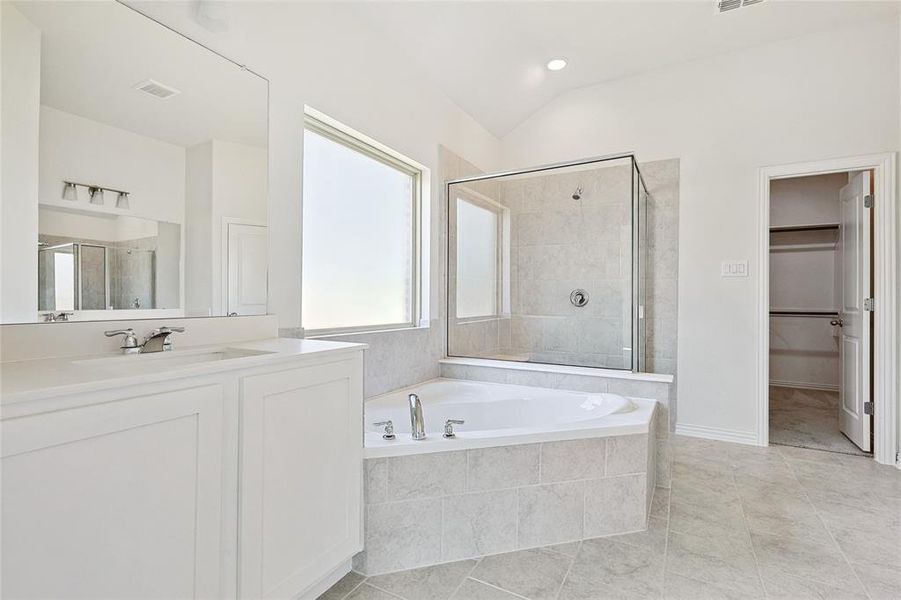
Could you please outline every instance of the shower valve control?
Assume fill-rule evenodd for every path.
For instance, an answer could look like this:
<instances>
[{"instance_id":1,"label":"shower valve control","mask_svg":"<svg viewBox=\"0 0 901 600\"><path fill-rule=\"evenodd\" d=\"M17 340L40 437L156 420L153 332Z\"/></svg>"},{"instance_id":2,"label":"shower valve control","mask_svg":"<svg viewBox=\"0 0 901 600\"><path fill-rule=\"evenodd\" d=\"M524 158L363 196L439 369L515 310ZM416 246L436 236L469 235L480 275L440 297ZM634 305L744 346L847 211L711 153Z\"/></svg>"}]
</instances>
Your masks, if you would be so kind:
<instances>
[{"instance_id":1,"label":"shower valve control","mask_svg":"<svg viewBox=\"0 0 901 600\"><path fill-rule=\"evenodd\" d=\"M587 291L583 289L576 289L571 292L570 298L570 302L575 306L579 308L583 307L588 304L589 300L589 295Z\"/></svg>"},{"instance_id":2,"label":"shower valve control","mask_svg":"<svg viewBox=\"0 0 901 600\"><path fill-rule=\"evenodd\" d=\"M457 437L453 429L453 425L461 425L465 423L465 420L452 419L448 419L445 423L443 437L448 438L452 438Z\"/></svg>"},{"instance_id":3,"label":"shower valve control","mask_svg":"<svg viewBox=\"0 0 901 600\"><path fill-rule=\"evenodd\" d=\"M382 436L384 440L394 440L396 437L392 420L385 421L373 423L374 426L379 427L384 426L384 432Z\"/></svg>"}]
</instances>

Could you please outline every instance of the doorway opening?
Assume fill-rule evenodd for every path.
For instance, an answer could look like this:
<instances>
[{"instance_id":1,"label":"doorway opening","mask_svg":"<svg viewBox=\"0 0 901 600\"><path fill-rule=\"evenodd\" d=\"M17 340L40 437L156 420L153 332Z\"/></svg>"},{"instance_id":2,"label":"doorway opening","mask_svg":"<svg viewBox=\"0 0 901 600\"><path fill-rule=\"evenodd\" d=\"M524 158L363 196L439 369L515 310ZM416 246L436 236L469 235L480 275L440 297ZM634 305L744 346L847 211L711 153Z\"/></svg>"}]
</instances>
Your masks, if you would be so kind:
<instances>
[{"instance_id":1,"label":"doorway opening","mask_svg":"<svg viewBox=\"0 0 901 600\"><path fill-rule=\"evenodd\" d=\"M769 415L770 443L850 454L872 454L872 313L872 279L873 171L863 170L770 180L769 331Z\"/></svg>"},{"instance_id":2,"label":"doorway opening","mask_svg":"<svg viewBox=\"0 0 901 600\"><path fill-rule=\"evenodd\" d=\"M897 447L897 297L894 153L761 169L761 327L758 443L788 445L838 453L874 456L879 463L896 464Z\"/></svg>"}]
</instances>

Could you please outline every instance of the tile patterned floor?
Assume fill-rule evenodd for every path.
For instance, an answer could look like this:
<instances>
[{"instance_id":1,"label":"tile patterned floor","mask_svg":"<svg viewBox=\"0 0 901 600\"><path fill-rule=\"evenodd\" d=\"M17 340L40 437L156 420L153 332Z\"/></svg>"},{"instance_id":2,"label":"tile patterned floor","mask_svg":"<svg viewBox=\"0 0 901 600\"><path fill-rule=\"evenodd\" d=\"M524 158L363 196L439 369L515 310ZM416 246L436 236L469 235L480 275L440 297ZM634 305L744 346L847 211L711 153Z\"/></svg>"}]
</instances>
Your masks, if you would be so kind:
<instances>
[{"instance_id":1,"label":"tile patterned floor","mask_svg":"<svg viewBox=\"0 0 901 600\"><path fill-rule=\"evenodd\" d=\"M672 490L657 488L648 531L504 554L367 578L352 572L322 596L320 600L586 600L645 598L686 600L763 598L895 600L901 598L901 471L866 458L781 446L759 448L676 436L674 440L674 477Z\"/></svg>"},{"instance_id":2,"label":"tile patterned floor","mask_svg":"<svg viewBox=\"0 0 901 600\"><path fill-rule=\"evenodd\" d=\"M770 428L770 443L860 455L867 455L839 431L839 397L837 392L801 389L771 386L769 394L770 408L769 420Z\"/></svg>"}]
</instances>

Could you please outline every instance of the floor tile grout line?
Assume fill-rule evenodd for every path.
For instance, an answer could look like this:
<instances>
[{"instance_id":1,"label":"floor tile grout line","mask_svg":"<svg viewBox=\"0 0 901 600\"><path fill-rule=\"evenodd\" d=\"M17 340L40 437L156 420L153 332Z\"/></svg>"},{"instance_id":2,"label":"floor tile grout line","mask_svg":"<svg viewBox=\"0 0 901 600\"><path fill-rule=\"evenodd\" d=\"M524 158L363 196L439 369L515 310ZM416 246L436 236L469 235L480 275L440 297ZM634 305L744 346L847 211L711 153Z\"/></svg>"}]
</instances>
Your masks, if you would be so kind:
<instances>
[{"instance_id":1,"label":"floor tile grout line","mask_svg":"<svg viewBox=\"0 0 901 600\"><path fill-rule=\"evenodd\" d=\"M506 593L512 595L517 598L524 600L531 600L526 597L506 589L490 583L476 577L469 576L467 579L471 579L477 582L492 588Z\"/></svg>"},{"instance_id":2,"label":"floor tile grout line","mask_svg":"<svg viewBox=\"0 0 901 600\"><path fill-rule=\"evenodd\" d=\"M348 591L348 593L341 597L339 600L345 600L351 596L354 592L366 582L367 579L364 575L363 579L355 585L352 589Z\"/></svg>"},{"instance_id":3,"label":"floor tile grout line","mask_svg":"<svg viewBox=\"0 0 901 600\"><path fill-rule=\"evenodd\" d=\"M755 549L751 528L744 505L745 503L738 489L737 483L735 479L734 469L739 467L733 466L732 480L735 486L740 509L742 514L742 518L748 538L750 549L753 556L761 591L764 595L764 597L768 597L768 593L764 581L762 565Z\"/></svg>"},{"instance_id":4,"label":"floor tile grout line","mask_svg":"<svg viewBox=\"0 0 901 600\"><path fill-rule=\"evenodd\" d=\"M478 558L467 573L453 591L448 598L454 598L457 593L466 581L471 577L473 573L482 560Z\"/></svg>"},{"instance_id":5,"label":"floor tile grout line","mask_svg":"<svg viewBox=\"0 0 901 600\"><path fill-rule=\"evenodd\" d=\"M853 574L865 596L871 598L868 590L853 565L840 545L823 517L822 512L812 501L807 489L798 477L793 467L789 464L790 471L800 487L805 497L812 508L814 513L822 524L827 534L850 570Z\"/></svg>"},{"instance_id":6,"label":"floor tile grout line","mask_svg":"<svg viewBox=\"0 0 901 600\"><path fill-rule=\"evenodd\" d=\"M564 575L560 583L554 596L554 599L556 600L560 595L568 577L574 565L576 560L581 552L582 548L582 541L579 542L579 547L574 555L570 557L568 557L570 562Z\"/></svg>"},{"instance_id":7,"label":"floor tile grout line","mask_svg":"<svg viewBox=\"0 0 901 600\"><path fill-rule=\"evenodd\" d=\"M362 583L361 582L361 586L365 584L379 591L380 591L400 600L410 600L393 592L384 589L371 583L368 579Z\"/></svg>"}]
</instances>

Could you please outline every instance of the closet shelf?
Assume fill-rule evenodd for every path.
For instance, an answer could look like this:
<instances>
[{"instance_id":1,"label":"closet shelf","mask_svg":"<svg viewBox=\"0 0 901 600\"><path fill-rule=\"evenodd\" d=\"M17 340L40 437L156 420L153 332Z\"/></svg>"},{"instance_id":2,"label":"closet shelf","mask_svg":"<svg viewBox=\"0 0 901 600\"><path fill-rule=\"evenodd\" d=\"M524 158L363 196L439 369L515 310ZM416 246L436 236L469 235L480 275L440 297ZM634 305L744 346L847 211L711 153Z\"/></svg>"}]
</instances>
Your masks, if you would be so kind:
<instances>
[{"instance_id":1,"label":"closet shelf","mask_svg":"<svg viewBox=\"0 0 901 600\"><path fill-rule=\"evenodd\" d=\"M790 226L779 226L770 228L770 251L779 251L821 250L834 248L838 240L839 224L810 224Z\"/></svg>"},{"instance_id":2,"label":"closet shelf","mask_svg":"<svg viewBox=\"0 0 901 600\"><path fill-rule=\"evenodd\" d=\"M831 230L838 230L840 227L840 223L824 223L820 224L804 224L785 226L770 226L770 233L785 232L816 231Z\"/></svg>"},{"instance_id":3,"label":"closet shelf","mask_svg":"<svg viewBox=\"0 0 901 600\"><path fill-rule=\"evenodd\" d=\"M836 311L822 310L803 310L799 309L783 310L771 309L768 314L772 317L794 317L817 318L838 318L840 314Z\"/></svg>"}]
</instances>

